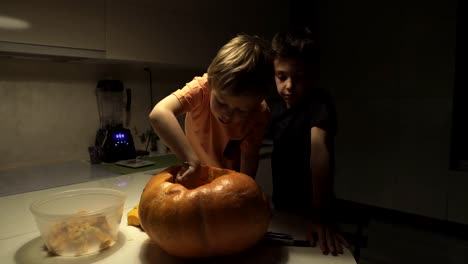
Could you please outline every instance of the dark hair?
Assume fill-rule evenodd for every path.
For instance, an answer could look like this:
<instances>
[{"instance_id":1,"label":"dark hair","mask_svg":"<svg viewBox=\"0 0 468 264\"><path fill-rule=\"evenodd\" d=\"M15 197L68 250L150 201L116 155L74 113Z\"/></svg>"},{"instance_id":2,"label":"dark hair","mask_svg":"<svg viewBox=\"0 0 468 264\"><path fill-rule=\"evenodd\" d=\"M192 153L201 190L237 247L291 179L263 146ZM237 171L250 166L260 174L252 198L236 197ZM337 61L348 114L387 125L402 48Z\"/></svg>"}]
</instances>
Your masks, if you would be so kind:
<instances>
[{"instance_id":1,"label":"dark hair","mask_svg":"<svg viewBox=\"0 0 468 264\"><path fill-rule=\"evenodd\" d=\"M289 31L280 32L275 35L272 40L272 49L274 57L288 58L300 61L307 64L313 64L318 63L319 56L317 43L311 31L307 28L298 29Z\"/></svg>"}]
</instances>

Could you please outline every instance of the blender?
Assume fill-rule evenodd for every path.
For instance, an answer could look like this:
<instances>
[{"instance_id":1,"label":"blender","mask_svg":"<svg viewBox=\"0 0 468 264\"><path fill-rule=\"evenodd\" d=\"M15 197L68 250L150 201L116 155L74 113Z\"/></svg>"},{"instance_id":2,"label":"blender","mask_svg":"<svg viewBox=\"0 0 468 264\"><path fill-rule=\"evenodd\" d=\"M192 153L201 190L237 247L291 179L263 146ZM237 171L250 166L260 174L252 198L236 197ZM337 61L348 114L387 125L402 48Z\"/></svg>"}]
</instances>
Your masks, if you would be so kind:
<instances>
[{"instance_id":1,"label":"blender","mask_svg":"<svg viewBox=\"0 0 468 264\"><path fill-rule=\"evenodd\" d=\"M99 150L100 159L105 162L114 162L122 160L136 159L136 152L133 139L130 130L124 127L123 123L124 107L126 110L127 121L129 116L131 101L131 89L126 89L125 96L123 83L119 80L99 80L96 89L96 94L98 106L100 125L96 134L95 145Z\"/></svg>"}]
</instances>

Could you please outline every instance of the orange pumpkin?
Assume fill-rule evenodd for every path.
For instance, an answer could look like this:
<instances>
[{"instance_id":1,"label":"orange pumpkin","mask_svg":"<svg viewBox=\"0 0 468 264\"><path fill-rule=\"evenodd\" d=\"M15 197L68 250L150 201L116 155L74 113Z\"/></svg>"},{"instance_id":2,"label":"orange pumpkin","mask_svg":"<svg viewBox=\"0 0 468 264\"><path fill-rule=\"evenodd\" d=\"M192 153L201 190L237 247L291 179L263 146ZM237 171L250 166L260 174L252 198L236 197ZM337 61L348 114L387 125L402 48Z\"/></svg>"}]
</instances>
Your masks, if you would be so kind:
<instances>
[{"instance_id":1,"label":"orange pumpkin","mask_svg":"<svg viewBox=\"0 0 468 264\"><path fill-rule=\"evenodd\" d=\"M255 181L247 175L229 170L203 166L190 184L182 185L174 182L174 178L180 170L182 166L173 166L154 176L146 185L142 193L139 205L139 216L142 227L151 239L169 254L184 258L194 258L234 254L245 250L255 245L264 235L268 228L271 216L269 204L265 196L261 191Z\"/></svg>"}]
</instances>

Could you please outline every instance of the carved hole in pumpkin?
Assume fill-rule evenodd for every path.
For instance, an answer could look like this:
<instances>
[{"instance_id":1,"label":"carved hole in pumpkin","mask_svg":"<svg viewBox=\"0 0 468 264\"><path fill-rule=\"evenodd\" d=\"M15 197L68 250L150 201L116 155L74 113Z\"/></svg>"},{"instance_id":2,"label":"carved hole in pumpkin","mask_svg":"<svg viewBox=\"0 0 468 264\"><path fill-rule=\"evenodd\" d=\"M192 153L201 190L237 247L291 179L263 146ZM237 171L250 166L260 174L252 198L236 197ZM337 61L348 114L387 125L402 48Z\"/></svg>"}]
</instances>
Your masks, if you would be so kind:
<instances>
[{"instance_id":1,"label":"carved hole in pumpkin","mask_svg":"<svg viewBox=\"0 0 468 264\"><path fill-rule=\"evenodd\" d=\"M193 177L187 181L183 182L177 182L186 188L190 190L195 189L199 187L210 183L217 178L224 175L235 172L230 170L224 169L215 168L206 166L201 166L200 169L195 177ZM170 172L174 177L173 178L179 173L182 168L180 165L177 169Z\"/></svg>"}]
</instances>

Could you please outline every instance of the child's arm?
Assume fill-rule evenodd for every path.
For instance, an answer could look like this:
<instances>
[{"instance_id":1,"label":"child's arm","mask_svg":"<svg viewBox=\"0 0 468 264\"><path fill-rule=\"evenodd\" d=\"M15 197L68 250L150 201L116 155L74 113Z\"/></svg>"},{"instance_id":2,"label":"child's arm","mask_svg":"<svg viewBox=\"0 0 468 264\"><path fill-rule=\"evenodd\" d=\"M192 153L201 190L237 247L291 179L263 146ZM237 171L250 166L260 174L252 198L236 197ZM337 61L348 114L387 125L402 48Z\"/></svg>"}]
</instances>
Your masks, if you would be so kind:
<instances>
[{"instance_id":1,"label":"child's arm","mask_svg":"<svg viewBox=\"0 0 468 264\"><path fill-rule=\"evenodd\" d=\"M180 176L177 180L183 180L187 174L188 175L199 169L200 161L186 138L184 133L176 117L176 116L184 113L183 107L175 95L169 95L162 100L154 107L149 116L149 119L153 128L159 136L165 143L175 154L179 160L188 162L190 166L188 170Z\"/></svg>"},{"instance_id":2,"label":"child's arm","mask_svg":"<svg viewBox=\"0 0 468 264\"><path fill-rule=\"evenodd\" d=\"M250 149L246 151L241 151L240 164L240 172L248 175L255 179L259 161L259 148L254 148L256 149Z\"/></svg>"},{"instance_id":3,"label":"child's arm","mask_svg":"<svg viewBox=\"0 0 468 264\"><path fill-rule=\"evenodd\" d=\"M311 146L310 167L313 184L313 195L312 199L314 208L320 212L326 212L333 196L333 180L329 172L330 160L328 148L326 144L326 131L318 127L313 127L311 130Z\"/></svg>"},{"instance_id":4,"label":"child's arm","mask_svg":"<svg viewBox=\"0 0 468 264\"><path fill-rule=\"evenodd\" d=\"M263 139L268 128L270 124L271 113L265 101L261 103L263 108L262 112L258 118L253 130L243 141L241 144L240 167L240 172L244 173L250 176L255 179L258 167L259 162L260 154L259 154Z\"/></svg>"},{"instance_id":5,"label":"child's arm","mask_svg":"<svg viewBox=\"0 0 468 264\"><path fill-rule=\"evenodd\" d=\"M311 145L310 168L312 174L313 192L312 200L314 209L312 221L309 227L309 239L315 244L316 242L311 233L316 233L318 238L319 245L323 253L328 254L329 252L334 255L343 254L343 246L349 247L347 241L340 235L329 217L331 203L334 197L333 190L333 177L330 172L330 153L326 141L327 132L321 128L314 126L311 130Z\"/></svg>"}]
</instances>

